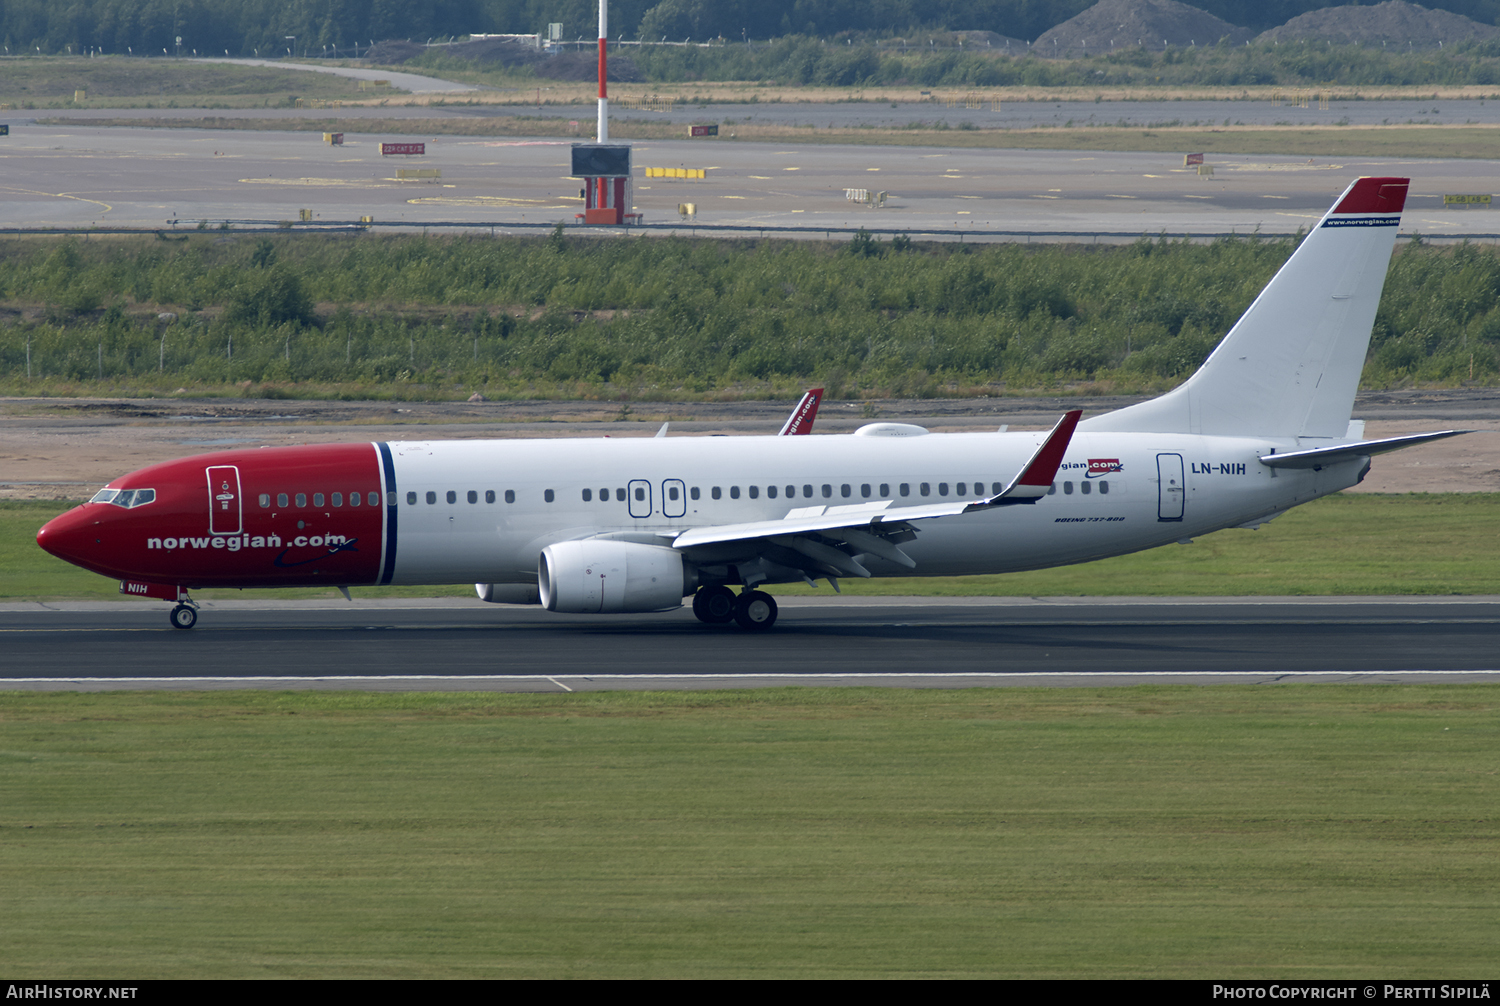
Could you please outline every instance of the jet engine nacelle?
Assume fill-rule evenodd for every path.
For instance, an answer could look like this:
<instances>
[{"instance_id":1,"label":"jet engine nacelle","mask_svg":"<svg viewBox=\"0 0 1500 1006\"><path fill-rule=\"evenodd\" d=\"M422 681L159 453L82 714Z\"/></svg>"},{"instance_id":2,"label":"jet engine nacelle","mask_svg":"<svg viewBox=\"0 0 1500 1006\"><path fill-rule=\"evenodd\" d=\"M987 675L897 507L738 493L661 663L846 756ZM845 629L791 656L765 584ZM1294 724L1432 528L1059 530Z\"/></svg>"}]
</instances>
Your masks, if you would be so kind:
<instances>
[{"instance_id":1,"label":"jet engine nacelle","mask_svg":"<svg viewBox=\"0 0 1500 1006\"><path fill-rule=\"evenodd\" d=\"M684 563L682 553L668 547L601 539L591 539L550 544L541 553L538 574L541 602L547 610L571 613L614 613L647 612L680 607L682 598L696 590L696 570Z\"/></svg>"}]
</instances>

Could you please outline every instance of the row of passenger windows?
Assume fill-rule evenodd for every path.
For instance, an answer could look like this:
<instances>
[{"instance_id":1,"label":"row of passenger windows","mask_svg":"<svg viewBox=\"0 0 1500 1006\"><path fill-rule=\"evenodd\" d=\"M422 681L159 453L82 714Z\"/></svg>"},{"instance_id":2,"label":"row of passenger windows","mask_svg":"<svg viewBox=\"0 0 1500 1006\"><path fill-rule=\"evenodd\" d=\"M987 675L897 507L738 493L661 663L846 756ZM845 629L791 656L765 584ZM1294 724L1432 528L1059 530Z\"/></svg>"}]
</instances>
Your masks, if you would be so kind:
<instances>
[{"instance_id":1,"label":"row of passenger windows","mask_svg":"<svg viewBox=\"0 0 1500 1006\"><path fill-rule=\"evenodd\" d=\"M963 498L970 493L970 482L938 482L935 495L943 498L953 494ZM815 485L805 483L801 488L801 498L834 498L835 486L823 483L815 495ZM630 496L626 488L597 489L599 502L617 501L626 502ZM987 493L985 483L973 482L971 491L975 497L994 496L1004 489L1003 483L990 483ZM1090 494L1094 485L1101 495L1110 492L1107 479L1092 483L1085 481L1080 484L1081 494ZM837 490L839 498L854 498L856 488L851 484L840 484ZM916 483L916 494L926 498L933 495L933 483ZM868 499L876 494L873 484L859 484L858 497ZM766 498L775 499L782 494L782 487L772 485L764 487ZM749 499L759 499L763 487L753 485L744 488ZM638 486L633 489L635 499L643 503L647 500L647 487ZM679 499L679 486L669 485L666 490L668 499L674 503ZM902 483L898 485L899 497L912 496L913 484ZM591 487L580 490L582 502L593 502L595 493ZM793 499L798 497L797 485L785 485L784 498ZM480 495L477 490L468 490L465 495L468 504L478 504ZM709 489L710 499L723 499L724 487L714 486ZM877 486L879 498L891 498L890 483ZM484 503L493 504L497 499L496 490L486 490L483 494ZM440 495L435 491L426 491L425 503L436 505ZM444 495L447 504L458 503L458 491L448 490ZM690 487L687 494L692 501L701 499L701 487ZM742 494L740 486L729 486L729 499L740 499ZM407 505L416 505L420 498L416 491L406 493ZM506 504L516 503L515 490L506 490L503 495ZM1074 493L1074 482L1064 481L1061 489L1066 496ZM545 502L555 502L556 495L554 489L546 489L543 494ZM1059 484L1055 483L1048 489L1048 496L1056 493ZM378 494L370 493L373 502Z\"/></svg>"},{"instance_id":2,"label":"row of passenger windows","mask_svg":"<svg viewBox=\"0 0 1500 1006\"><path fill-rule=\"evenodd\" d=\"M286 493L278 493L275 499L277 509L286 509L290 507L294 498L296 508L307 508L310 494L296 493L293 498ZM345 506L344 493L334 492L328 495L329 504L336 509ZM360 507L364 498L360 492L350 492L348 496L348 506L353 507ZM325 504L325 494L320 492L311 494L311 505L315 508L323 508ZM258 498L260 508L270 508L272 504L271 494L261 493ZM367 492L367 505L373 507L378 506L380 502L379 492ZM395 502L393 493L390 504Z\"/></svg>"}]
</instances>

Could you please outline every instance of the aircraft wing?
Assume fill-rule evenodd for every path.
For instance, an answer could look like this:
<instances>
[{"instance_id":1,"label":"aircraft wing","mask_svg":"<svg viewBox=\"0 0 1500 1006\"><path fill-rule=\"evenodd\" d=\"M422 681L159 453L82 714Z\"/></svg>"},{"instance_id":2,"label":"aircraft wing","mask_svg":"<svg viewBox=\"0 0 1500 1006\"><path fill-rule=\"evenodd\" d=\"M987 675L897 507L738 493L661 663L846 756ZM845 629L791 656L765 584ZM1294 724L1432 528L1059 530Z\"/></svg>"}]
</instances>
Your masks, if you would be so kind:
<instances>
[{"instance_id":1,"label":"aircraft wing","mask_svg":"<svg viewBox=\"0 0 1500 1006\"><path fill-rule=\"evenodd\" d=\"M1475 432L1471 430L1449 430L1376 440L1362 441L1282 454L1271 454L1260 457L1260 463L1273 468L1316 468L1354 459L1361 456L1372 456L1439 439Z\"/></svg>"},{"instance_id":2,"label":"aircraft wing","mask_svg":"<svg viewBox=\"0 0 1500 1006\"><path fill-rule=\"evenodd\" d=\"M777 435L805 435L810 434L824 390L823 387L807 390Z\"/></svg>"},{"instance_id":3,"label":"aircraft wing","mask_svg":"<svg viewBox=\"0 0 1500 1006\"><path fill-rule=\"evenodd\" d=\"M844 506L795 508L782 519L698 528L683 532L672 541L673 547L683 551L736 543L773 546L784 556L779 560L786 564L787 551L807 557L815 569L831 568L841 575L870 576L853 556L867 552L912 568L916 565L889 537L906 541L915 536L910 521L962 515L1009 505L1034 503L1049 491L1082 412L1074 409L1063 416L1022 470L996 496L967 502L957 501L895 508L891 499ZM815 539L830 539L853 547L853 553Z\"/></svg>"}]
</instances>

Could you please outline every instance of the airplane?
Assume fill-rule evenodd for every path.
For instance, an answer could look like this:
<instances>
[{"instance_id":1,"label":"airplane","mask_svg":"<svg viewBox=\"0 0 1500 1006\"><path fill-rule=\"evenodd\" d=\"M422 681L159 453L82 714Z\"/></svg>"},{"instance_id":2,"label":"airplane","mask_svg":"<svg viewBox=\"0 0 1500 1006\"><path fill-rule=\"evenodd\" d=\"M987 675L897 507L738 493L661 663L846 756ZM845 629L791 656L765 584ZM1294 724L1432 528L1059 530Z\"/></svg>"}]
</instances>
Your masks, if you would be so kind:
<instances>
[{"instance_id":1,"label":"airplane","mask_svg":"<svg viewBox=\"0 0 1500 1006\"><path fill-rule=\"evenodd\" d=\"M301 586L338 587L472 582L486 602L539 604L554 612L628 613L676 610L688 596L700 621L763 632L778 618L769 585L845 578L990 574L1077 563L1159 546L1225 528L1254 528L1298 505L1360 483L1376 455L1469 431L1449 430L1367 441L1350 414L1409 183L1406 178L1364 177L1349 185L1194 375L1163 396L1084 420L1072 409L1048 432L933 433L912 424L875 421L848 435L381 442L225 451L157 464L113 480L88 502L48 522L37 543L53 555L120 581L122 593L172 601L171 625L188 630L198 619L191 588Z\"/></svg>"},{"instance_id":2,"label":"airplane","mask_svg":"<svg viewBox=\"0 0 1500 1006\"><path fill-rule=\"evenodd\" d=\"M810 435L823 393L825 388L819 387L806 391L777 435L784 436Z\"/></svg>"}]
</instances>

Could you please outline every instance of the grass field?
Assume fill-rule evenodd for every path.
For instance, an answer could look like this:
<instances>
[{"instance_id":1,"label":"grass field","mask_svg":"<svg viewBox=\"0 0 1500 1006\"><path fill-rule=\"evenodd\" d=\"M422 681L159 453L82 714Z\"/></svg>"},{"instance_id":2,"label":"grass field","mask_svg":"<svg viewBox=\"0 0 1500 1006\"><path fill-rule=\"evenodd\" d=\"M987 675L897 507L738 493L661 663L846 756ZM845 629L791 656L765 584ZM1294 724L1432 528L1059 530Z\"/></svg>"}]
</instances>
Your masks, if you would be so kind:
<instances>
[{"instance_id":1,"label":"grass field","mask_svg":"<svg viewBox=\"0 0 1500 1006\"><path fill-rule=\"evenodd\" d=\"M1493 532L1500 494L1362 495L1332 496L1298 508L1255 531L1232 529L1199 538L1191 545L1176 545L1076 566L996 576L841 580L843 591L853 595L1018 596L1126 596L1500 594L1500 537ZM35 544L35 530L70 504L49 502L0 502L0 599L117 599L117 584L46 555ZM447 587L354 588L356 596L472 596L471 585ZM200 598L334 597L334 590L212 590L195 592ZM780 585L772 593L786 595L827 594L827 586Z\"/></svg>"},{"instance_id":2,"label":"grass field","mask_svg":"<svg viewBox=\"0 0 1500 1006\"><path fill-rule=\"evenodd\" d=\"M369 92L359 92L355 79L303 70L179 60L106 57L89 58L0 59L0 103L17 108L218 108L291 107L291 97L327 99L369 98ZM73 100L78 89L87 92L83 102Z\"/></svg>"},{"instance_id":3,"label":"grass field","mask_svg":"<svg viewBox=\"0 0 1500 1006\"><path fill-rule=\"evenodd\" d=\"M1320 686L924 691L782 689L748 693L607 693L537 696L320 693L0 695L0 870L6 895L0 954L13 978L685 977L1488 977L1500 937L1496 690L1490 686Z\"/></svg>"}]
</instances>

